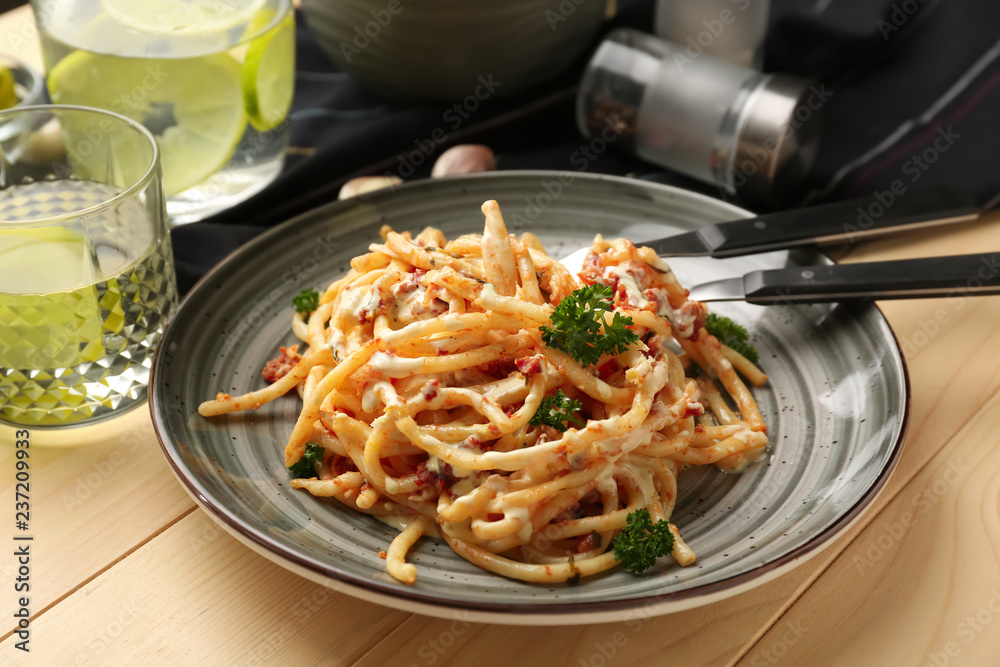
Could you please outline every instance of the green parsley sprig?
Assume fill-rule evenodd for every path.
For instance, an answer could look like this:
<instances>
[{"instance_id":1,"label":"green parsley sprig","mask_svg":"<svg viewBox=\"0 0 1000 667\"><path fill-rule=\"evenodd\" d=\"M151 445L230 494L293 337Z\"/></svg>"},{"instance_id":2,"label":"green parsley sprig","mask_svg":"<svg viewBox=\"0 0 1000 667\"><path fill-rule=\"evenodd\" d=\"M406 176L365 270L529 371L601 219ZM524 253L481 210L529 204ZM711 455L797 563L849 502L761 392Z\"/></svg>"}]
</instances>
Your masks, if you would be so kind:
<instances>
[{"instance_id":1,"label":"green parsley sprig","mask_svg":"<svg viewBox=\"0 0 1000 667\"><path fill-rule=\"evenodd\" d=\"M717 338L720 342L738 352L750 361L756 364L759 358L758 351L748 342L749 336L747 329L727 317L711 313L706 316L705 327L708 332Z\"/></svg>"},{"instance_id":2,"label":"green parsley sprig","mask_svg":"<svg viewBox=\"0 0 1000 667\"><path fill-rule=\"evenodd\" d=\"M292 299L293 305L298 313L306 315L316 310L319 306L319 301L320 295L314 288L307 288L302 290L299 294Z\"/></svg>"},{"instance_id":3,"label":"green parsley sprig","mask_svg":"<svg viewBox=\"0 0 1000 667\"><path fill-rule=\"evenodd\" d=\"M550 320L554 328L540 327L543 342L549 347L563 351L585 366L596 364L603 354L619 354L639 340L637 334L627 327L633 324L632 318L616 312L611 323L604 323L603 313L611 311L613 292L609 286L594 284L574 290L556 306ZM603 323L605 328L602 336L601 329Z\"/></svg>"},{"instance_id":4,"label":"green parsley sprig","mask_svg":"<svg viewBox=\"0 0 1000 667\"><path fill-rule=\"evenodd\" d=\"M322 462L325 452L324 447L311 443L306 445L306 448L300 460L287 468L294 478L300 478L309 479L317 476L315 467L316 463Z\"/></svg>"},{"instance_id":5,"label":"green parsley sprig","mask_svg":"<svg viewBox=\"0 0 1000 667\"><path fill-rule=\"evenodd\" d=\"M583 427L586 423L575 414L582 408L582 403L566 396L561 389L552 394L544 397L539 407L529 422L529 425L535 425L550 426L560 431L567 431L566 421Z\"/></svg>"},{"instance_id":6,"label":"green parsley sprig","mask_svg":"<svg viewBox=\"0 0 1000 667\"><path fill-rule=\"evenodd\" d=\"M653 526L648 510L643 508L632 511L627 517L625 526L613 542L614 556L627 571L638 574L653 566L659 557L669 555L673 549L674 538L669 528L669 522L660 520Z\"/></svg>"}]
</instances>

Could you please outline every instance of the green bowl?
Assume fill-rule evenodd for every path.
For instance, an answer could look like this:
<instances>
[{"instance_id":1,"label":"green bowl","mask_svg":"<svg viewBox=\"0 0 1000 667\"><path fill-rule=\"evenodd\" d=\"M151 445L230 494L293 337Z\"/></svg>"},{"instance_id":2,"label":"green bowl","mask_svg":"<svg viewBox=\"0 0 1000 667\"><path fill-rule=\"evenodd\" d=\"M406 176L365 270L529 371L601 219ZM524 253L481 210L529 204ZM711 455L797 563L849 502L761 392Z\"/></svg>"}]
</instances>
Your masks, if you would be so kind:
<instances>
[{"instance_id":1,"label":"green bowl","mask_svg":"<svg viewBox=\"0 0 1000 667\"><path fill-rule=\"evenodd\" d=\"M605 15L605 0L422 0L419 4L410 0L303 0L302 7L308 24L320 46L345 71L376 92L398 99L461 100L471 97L479 102L489 97L511 95L553 77L577 60L593 43ZM466 107L479 104L470 100Z\"/></svg>"}]
</instances>

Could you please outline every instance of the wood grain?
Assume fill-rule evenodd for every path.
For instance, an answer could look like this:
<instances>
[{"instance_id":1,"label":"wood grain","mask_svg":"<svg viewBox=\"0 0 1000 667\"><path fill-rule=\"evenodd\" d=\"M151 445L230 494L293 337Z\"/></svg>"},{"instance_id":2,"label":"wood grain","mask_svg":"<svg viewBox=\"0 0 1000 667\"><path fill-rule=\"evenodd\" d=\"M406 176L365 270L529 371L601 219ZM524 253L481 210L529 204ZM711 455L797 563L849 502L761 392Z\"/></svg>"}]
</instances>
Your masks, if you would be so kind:
<instances>
[{"instance_id":1,"label":"wood grain","mask_svg":"<svg viewBox=\"0 0 1000 667\"><path fill-rule=\"evenodd\" d=\"M996 437L1000 407L1000 393L991 399L880 515L739 664L754 667L777 664L842 665L874 664L995 665L1000 652L1000 443ZM790 644L782 633L786 625L803 633L802 640Z\"/></svg>"},{"instance_id":2,"label":"wood grain","mask_svg":"<svg viewBox=\"0 0 1000 667\"><path fill-rule=\"evenodd\" d=\"M195 506L172 475L156 441L146 407L141 405L124 420L132 426L121 430L120 437L70 448L49 448L34 446L30 447L30 529L22 534L31 536L31 567L35 574L30 582L31 614L36 615L151 538ZM14 448L10 445L1 448L0 469L5 473L0 479L0 497L9 500L3 504L4 525L14 532ZM2 596L2 633L6 634L14 628L13 613L16 598L13 594ZM0 566L5 581L12 581L16 566L13 549L3 548ZM92 430L98 432L109 427L106 423Z\"/></svg>"},{"instance_id":3,"label":"wood grain","mask_svg":"<svg viewBox=\"0 0 1000 667\"><path fill-rule=\"evenodd\" d=\"M0 654L16 665L87 664L98 665L232 665L313 664L326 657L325 664L347 664L389 632L407 615L333 592L289 572L251 551L219 528L202 512L197 509L54 607L33 620L30 657L13 649L14 636L0 644ZM287 663L280 656L295 656Z\"/></svg>"}]
</instances>

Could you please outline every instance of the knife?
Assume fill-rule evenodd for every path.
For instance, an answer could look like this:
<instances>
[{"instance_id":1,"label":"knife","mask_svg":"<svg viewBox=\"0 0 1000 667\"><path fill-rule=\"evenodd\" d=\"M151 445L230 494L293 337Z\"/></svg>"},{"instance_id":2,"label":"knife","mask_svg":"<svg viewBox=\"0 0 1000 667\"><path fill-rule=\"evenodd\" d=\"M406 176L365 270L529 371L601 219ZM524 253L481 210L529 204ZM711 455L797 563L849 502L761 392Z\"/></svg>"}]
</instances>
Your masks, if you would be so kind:
<instances>
[{"instance_id":1,"label":"knife","mask_svg":"<svg viewBox=\"0 0 1000 667\"><path fill-rule=\"evenodd\" d=\"M691 288L689 298L695 301L725 301L740 300L759 305L830 302L863 299L901 299L958 296L980 296L1000 294L1000 253L988 253L841 265L799 267L751 272L741 277L707 282Z\"/></svg>"},{"instance_id":2,"label":"knife","mask_svg":"<svg viewBox=\"0 0 1000 667\"><path fill-rule=\"evenodd\" d=\"M969 197L950 188L941 186L915 190L898 195L888 192L865 198L785 211L706 226L693 231L642 243L664 257L705 256L720 258L750 254L804 245L869 238L874 236L925 227L972 220L978 217L980 211Z\"/></svg>"}]
</instances>

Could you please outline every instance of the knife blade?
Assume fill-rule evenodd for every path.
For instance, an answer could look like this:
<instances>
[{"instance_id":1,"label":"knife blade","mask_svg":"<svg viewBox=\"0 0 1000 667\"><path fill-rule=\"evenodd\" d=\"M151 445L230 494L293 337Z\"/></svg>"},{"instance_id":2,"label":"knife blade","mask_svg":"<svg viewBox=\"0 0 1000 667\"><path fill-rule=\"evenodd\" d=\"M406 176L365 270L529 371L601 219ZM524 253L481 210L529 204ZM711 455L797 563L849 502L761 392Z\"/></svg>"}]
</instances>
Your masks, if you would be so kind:
<instances>
[{"instance_id":1,"label":"knife blade","mask_svg":"<svg viewBox=\"0 0 1000 667\"><path fill-rule=\"evenodd\" d=\"M853 300L926 298L954 296L983 296L1000 294L1000 253L989 253L841 265L815 266L755 271L740 277L707 282L691 288L689 298L695 301L728 301L739 300L761 305L832 302Z\"/></svg>"},{"instance_id":2,"label":"knife blade","mask_svg":"<svg viewBox=\"0 0 1000 667\"><path fill-rule=\"evenodd\" d=\"M941 186L915 190L898 195L881 193L876 196L773 213L750 218L708 225L697 230L641 243L665 257L702 256L724 258L804 245L863 239L879 235L938 225L969 221L978 217L980 211L969 197L951 188Z\"/></svg>"}]
</instances>

